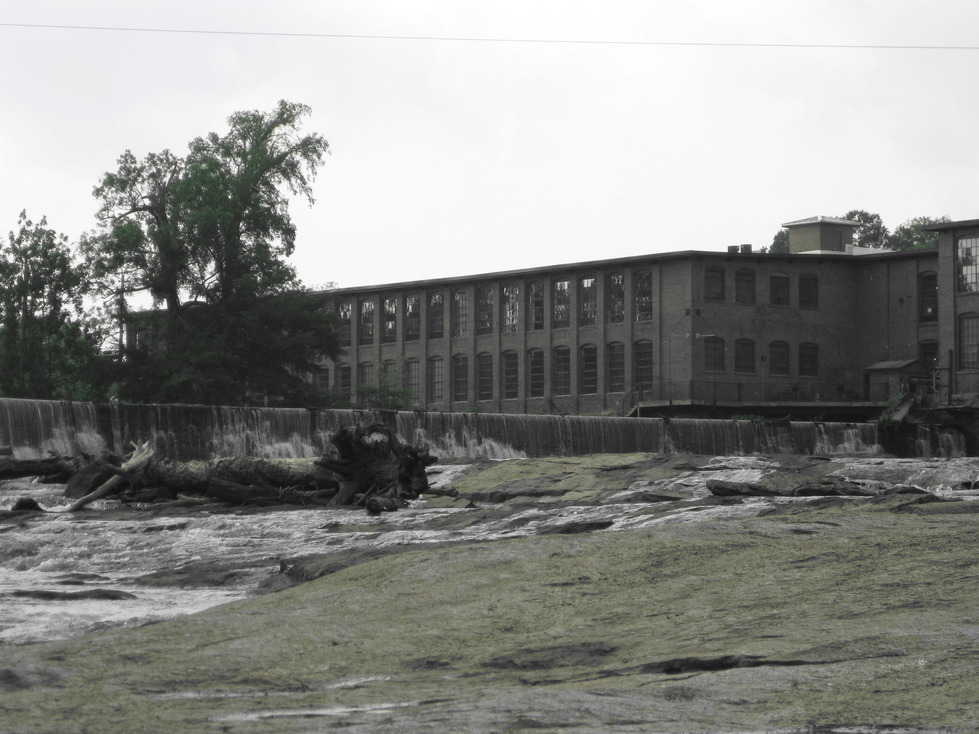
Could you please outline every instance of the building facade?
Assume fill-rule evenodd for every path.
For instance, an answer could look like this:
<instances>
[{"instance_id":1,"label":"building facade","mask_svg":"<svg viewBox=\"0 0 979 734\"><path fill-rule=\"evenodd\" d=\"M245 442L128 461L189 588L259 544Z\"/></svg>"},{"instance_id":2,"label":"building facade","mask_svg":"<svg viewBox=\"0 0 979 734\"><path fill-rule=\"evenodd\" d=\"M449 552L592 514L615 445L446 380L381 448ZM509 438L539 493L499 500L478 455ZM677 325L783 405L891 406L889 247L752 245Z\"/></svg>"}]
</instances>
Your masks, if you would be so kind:
<instances>
[{"instance_id":1,"label":"building facade","mask_svg":"<svg viewBox=\"0 0 979 734\"><path fill-rule=\"evenodd\" d=\"M792 414L873 413L908 389L945 390L945 400L966 383L979 392L979 222L939 230L939 248L902 253L876 251L860 254L850 243L856 223L823 217L789 222L790 254L757 254L748 246L731 246L724 252L680 252L332 291L325 293L341 324L345 355L325 366L321 384L356 403L359 391L381 385L409 390L417 409L447 411L481 410L506 413L643 414L707 407L732 413ZM959 354L956 371L949 379L949 351L959 338L973 351ZM964 277L969 289L952 287Z\"/></svg>"}]
</instances>

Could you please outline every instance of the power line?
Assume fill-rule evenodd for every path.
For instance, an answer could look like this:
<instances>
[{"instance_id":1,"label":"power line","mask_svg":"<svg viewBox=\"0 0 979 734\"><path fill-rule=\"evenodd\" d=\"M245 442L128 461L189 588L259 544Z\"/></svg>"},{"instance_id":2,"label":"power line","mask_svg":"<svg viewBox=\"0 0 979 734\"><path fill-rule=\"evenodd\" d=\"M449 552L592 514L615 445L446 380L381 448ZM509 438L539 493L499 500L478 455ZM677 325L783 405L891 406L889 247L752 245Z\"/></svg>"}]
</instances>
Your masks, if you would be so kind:
<instances>
[{"instance_id":1,"label":"power line","mask_svg":"<svg viewBox=\"0 0 979 734\"><path fill-rule=\"evenodd\" d=\"M215 30L70 25L50 24L12 23L0 22L0 27L57 30L202 35L368 40L529 44L676 47L752 48L775 49L781 48L804 49L908 50L923 51L978 51L979 46L951 45L799 43L708 42L688 41L646 41L624 40L521 38L450 36L362 34Z\"/></svg>"}]
</instances>

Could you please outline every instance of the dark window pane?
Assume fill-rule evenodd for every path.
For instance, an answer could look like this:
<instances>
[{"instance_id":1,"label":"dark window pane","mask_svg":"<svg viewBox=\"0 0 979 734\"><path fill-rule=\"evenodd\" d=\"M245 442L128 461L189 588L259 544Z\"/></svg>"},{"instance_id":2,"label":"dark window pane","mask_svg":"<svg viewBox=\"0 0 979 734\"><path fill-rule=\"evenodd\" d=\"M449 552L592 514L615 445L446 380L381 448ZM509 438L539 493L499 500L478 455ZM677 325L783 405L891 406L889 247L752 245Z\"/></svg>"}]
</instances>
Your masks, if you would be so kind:
<instances>
[{"instance_id":1,"label":"dark window pane","mask_svg":"<svg viewBox=\"0 0 979 734\"><path fill-rule=\"evenodd\" d=\"M704 274L704 301L721 302L725 300L725 274L723 269L710 267L705 269Z\"/></svg>"},{"instance_id":2,"label":"dark window pane","mask_svg":"<svg viewBox=\"0 0 979 734\"><path fill-rule=\"evenodd\" d=\"M598 361L597 347L593 345L583 345L579 351L579 392L582 394L596 394L598 390Z\"/></svg>"},{"instance_id":3,"label":"dark window pane","mask_svg":"<svg viewBox=\"0 0 979 734\"><path fill-rule=\"evenodd\" d=\"M800 376L818 376L818 345L810 343L804 343L799 346L799 353L798 372Z\"/></svg>"},{"instance_id":4,"label":"dark window pane","mask_svg":"<svg viewBox=\"0 0 979 734\"><path fill-rule=\"evenodd\" d=\"M648 340L641 340L634 343L634 383L636 387L650 387L653 383L653 343Z\"/></svg>"},{"instance_id":5,"label":"dark window pane","mask_svg":"<svg viewBox=\"0 0 979 734\"><path fill-rule=\"evenodd\" d=\"M704 340L704 370L711 372L725 372L725 343L723 339L716 337L706 337Z\"/></svg>"},{"instance_id":6,"label":"dark window pane","mask_svg":"<svg viewBox=\"0 0 979 734\"><path fill-rule=\"evenodd\" d=\"M514 399L519 397L519 385L518 356L516 352L509 351L502 354L503 392L503 399Z\"/></svg>"},{"instance_id":7,"label":"dark window pane","mask_svg":"<svg viewBox=\"0 0 979 734\"><path fill-rule=\"evenodd\" d=\"M625 348L623 343L611 343L606 346L606 372L607 392L624 392L625 388Z\"/></svg>"},{"instance_id":8,"label":"dark window pane","mask_svg":"<svg viewBox=\"0 0 979 734\"><path fill-rule=\"evenodd\" d=\"M770 276L769 297L769 301L770 305L786 306L790 305L790 298L789 277L784 274L774 274Z\"/></svg>"},{"instance_id":9,"label":"dark window pane","mask_svg":"<svg viewBox=\"0 0 979 734\"><path fill-rule=\"evenodd\" d=\"M542 350L536 349L528 351L527 360L527 371L528 393L529 397L542 397L544 394L544 354Z\"/></svg>"},{"instance_id":10,"label":"dark window pane","mask_svg":"<svg viewBox=\"0 0 979 734\"><path fill-rule=\"evenodd\" d=\"M468 358L464 355L457 355L452 358L452 372L451 376L452 384L452 400L456 402L463 402L468 400Z\"/></svg>"},{"instance_id":11,"label":"dark window pane","mask_svg":"<svg viewBox=\"0 0 979 734\"><path fill-rule=\"evenodd\" d=\"M817 310L819 306L818 280L817 276L809 274L805 274L799 276L799 307L803 309Z\"/></svg>"},{"instance_id":12,"label":"dark window pane","mask_svg":"<svg viewBox=\"0 0 979 734\"><path fill-rule=\"evenodd\" d=\"M743 373L755 373L755 344L752 340L744 339L740 339L735 341L735 371Z\"/></svg>"},{"instance_id":13,"label":"dark window pane","mask_svg":"<svg viewBox=\"0 0 979 734\"><path fill-rule=\"evenodd\" d=\"M477 356L477 400L491 400L493 397L493 362L492 355L487 353L482 353Z\"/></svg>"},{"instance_id":14,"label":"dark window pane","mask_svg":"<svg viewBox=\"0 0 979 734\"><path fill-rule=\"evenodd\" d=\"M562 396L571 394L571 367L570 348L566 347L558 347L553 350L552 359L552 390L553 394Z\"/></svg>"},{"instance_id":15,"label":"dark window pane","mask_svg":"<svg viewBox=\"0 0 979 734\"><path fill-rule=\"evenodd\" d=\"M769 346L769 373L772 375L789 375L790 371L789 366L789 346L786 342L772 342Z\"/></svg>"},{"instance_id":16,"label":"dark window pane","mask_svg":"<svg viewBox=\"0 0 979 734\"><path fill-rule=\"evenodd\" d=\"M751 305L756 304L756 281L755 272L748 270L737 270L735 277L735 302L740 304Z\"/></svg>"}]
</instances>

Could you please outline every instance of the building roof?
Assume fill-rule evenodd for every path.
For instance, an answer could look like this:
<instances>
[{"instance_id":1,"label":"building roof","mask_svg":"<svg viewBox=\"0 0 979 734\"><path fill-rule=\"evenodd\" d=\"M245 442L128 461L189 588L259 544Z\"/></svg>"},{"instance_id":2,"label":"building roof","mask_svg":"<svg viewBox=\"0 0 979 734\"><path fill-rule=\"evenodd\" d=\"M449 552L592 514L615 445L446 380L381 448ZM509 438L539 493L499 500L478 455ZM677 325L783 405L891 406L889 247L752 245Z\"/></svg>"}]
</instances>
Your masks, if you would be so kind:
<instances>
[{"instance_id":1,"label":"building roof","mask_svg":"<svg viewBox=\"0 0 979 734\"><path fill-rule=\"evenodd\" d=\"M974 219L970 220L964 220L945 222L922 226L922 229L926 231L936 231L949 230L958 228L973 227L979 226L979 219Z\"/></svg>"},{"instance_id":2,"label":"building roof","mask_svg":"<svg viewBox=\"0 0 979 734\"><path fill-rule=\"evenodd\" d=\"M825 216L816 216L784 223L780 226L786 228L798 226L824 223L827 224L832 224L856 227L861 227L860 223L849 220Z\"/></svg>"}]
</instances>

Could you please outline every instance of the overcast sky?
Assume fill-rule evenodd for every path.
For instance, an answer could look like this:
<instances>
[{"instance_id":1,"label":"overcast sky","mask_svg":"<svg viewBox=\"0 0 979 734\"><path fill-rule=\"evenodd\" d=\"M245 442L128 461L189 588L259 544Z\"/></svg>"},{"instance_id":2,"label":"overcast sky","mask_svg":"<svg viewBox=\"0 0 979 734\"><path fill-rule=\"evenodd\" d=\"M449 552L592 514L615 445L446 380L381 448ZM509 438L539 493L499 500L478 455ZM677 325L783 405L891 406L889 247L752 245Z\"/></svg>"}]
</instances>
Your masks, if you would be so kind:
<instances>
[{"instance_id":1,"label":"overcast sky","mask_svg":"<svg viewBox=\"0 0 979 734\"><path fill-rule=\"evenodd\" d=\"M292 206L299 233L294 262L306 284L349 286L458 275L687 249L722 251L730 244L768 245L781 223L818 214L838 216L855 207L880 213L889 228L920 215L979 218L979 39L979 4L973 0L388 0L139 0L0 0L0 233L13 229L22 208L74 240L95 227L93 186L127 148L139 157L167 148L182 156L191 138L226 129L226 118L237 109L271 110L280 98L312 107L304 129L324 134L332 150L314 184L316 204Z\"/></svg>"}]
</instances>

